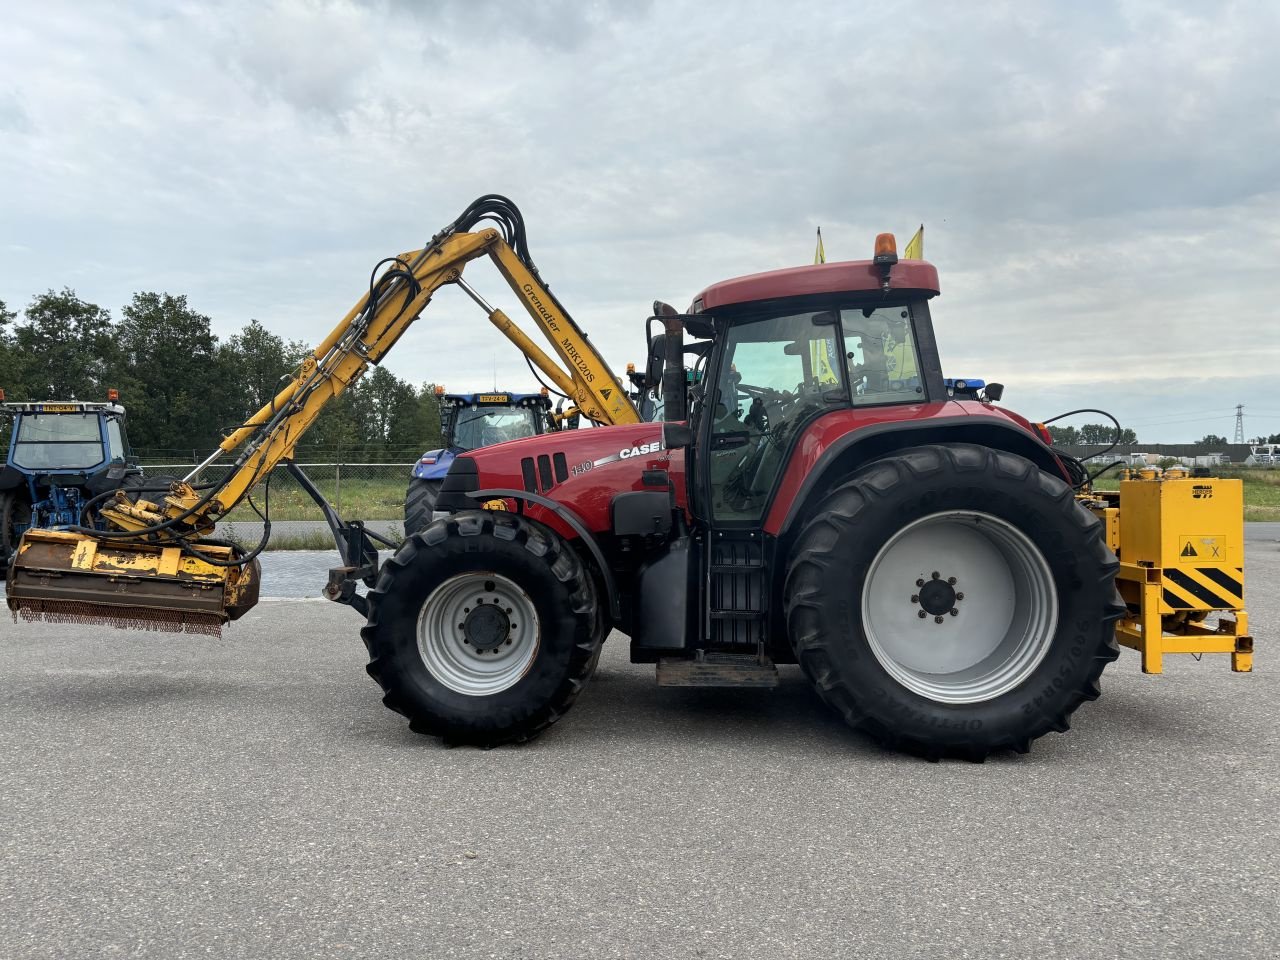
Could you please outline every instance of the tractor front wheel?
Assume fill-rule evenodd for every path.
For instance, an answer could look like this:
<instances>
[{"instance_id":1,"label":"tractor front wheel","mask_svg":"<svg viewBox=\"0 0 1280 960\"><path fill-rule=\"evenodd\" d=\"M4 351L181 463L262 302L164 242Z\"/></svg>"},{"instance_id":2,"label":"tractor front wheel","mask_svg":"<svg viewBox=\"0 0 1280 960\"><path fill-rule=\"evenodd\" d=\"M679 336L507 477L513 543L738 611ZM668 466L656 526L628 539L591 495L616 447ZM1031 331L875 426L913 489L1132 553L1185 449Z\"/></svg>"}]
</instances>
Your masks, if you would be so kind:
<instances>
[{"instance_id":1,"label":"tractor front wheel","mask_svg":"<svg viewBox=\"0 0 1280 960\"><path fill-rule=\"evenodd\" d=\"M443 481L414 478L407 487L404 508L404 529L406 537L414 533L424 530L432 522L435 505Z\"/></svg>"},{"instance_id":2,"label":"tractor front wheel","mask_svg":"<svg viewBox=\"0 0 1280 960\"><path fill-rule=\"evenodd\" d=\"M569 545L551 530L517 516L501 512L465 511L412 533L383 567L369 596L369 619L361 633L371 658L366 670L383 687L385 705L409 718L412 730L454 741L489 746L532 738L564 714L581 691L594 668L603 637L592 578Z\"/></svg>"},{"instance_id":3,"label":"tractor front wheel","mask_svg":"<svg viewBox=\"0 0 1280 960\"><path fill-rule=\"evenodd\" d=\"M1077 503L1069 486L1023 458L986 447L959 444L913 448L871 464L829 495L797 541L785 586L790 638L800 663L822 697L856 728L866 730L887 746L931 757L958 756L979 761L998 748L1026 752L1032 740L1051 730L1065 730L1076 707L1098 696L1100 672L1117 656L1113 625L1124 609L1114 585L1117 562L1101 540L1099 520Z\"/></svg>"}]
</instances>

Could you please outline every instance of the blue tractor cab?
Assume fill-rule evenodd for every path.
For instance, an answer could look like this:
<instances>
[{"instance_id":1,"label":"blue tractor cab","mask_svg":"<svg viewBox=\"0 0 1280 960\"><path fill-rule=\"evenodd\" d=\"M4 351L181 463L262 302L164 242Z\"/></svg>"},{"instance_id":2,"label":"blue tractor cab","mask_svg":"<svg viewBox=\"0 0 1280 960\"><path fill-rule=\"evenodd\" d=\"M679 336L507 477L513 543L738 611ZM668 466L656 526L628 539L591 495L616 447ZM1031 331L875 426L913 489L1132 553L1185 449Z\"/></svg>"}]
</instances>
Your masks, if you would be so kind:
<instances>
[{"instance_id":1,"label":"blue tractor cab","mask_svg":"<svg viewBox=\"0 0 1280 960\"><path fill-rule=\"evenodd\" d=\"M141 487L141 471L133 457L125 430L125 408L113 399L107 402L83 401L0 403L0 417L10 421L7 459L0 471L0 559L7 559L28 527L49 528L72 525L103 526L89 504L95 497L122 488Z\"/></svg>"},{"instance_id":2,"label":"blue tractor cab","mask_svg":"<svg viewBox=\"0 0 1280 960\"><path fill-rule=\"evenodd\" d=\"M547 393L517 393L494 391L483 393L454 394L436 392L445 447L425 452L413 467L405 502L405 534L413 533L430 523L440 485L455 457L467 451L515 439L541 434L557 428L551 413L551 401Z\"/></svg>"}]
</instances>

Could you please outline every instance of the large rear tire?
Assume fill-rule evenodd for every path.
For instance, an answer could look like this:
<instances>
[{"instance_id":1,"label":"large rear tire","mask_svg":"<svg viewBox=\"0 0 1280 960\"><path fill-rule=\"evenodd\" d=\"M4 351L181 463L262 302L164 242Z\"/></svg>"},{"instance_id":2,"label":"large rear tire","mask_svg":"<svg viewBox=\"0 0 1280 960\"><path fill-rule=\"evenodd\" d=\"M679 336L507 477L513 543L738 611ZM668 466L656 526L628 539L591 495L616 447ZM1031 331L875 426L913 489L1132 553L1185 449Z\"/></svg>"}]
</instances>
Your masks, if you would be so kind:
<instances>
[{"instance_id":1,"label":"large rear tire","mask_svg":"<svg viewBox=\"0 0 1280 960\"><path fill-rule=\"evenodd\" d=\"M1077 503L1069 486L1019 456L979 446L957 444L914 448L873 463L829 495L797 541L787 575L785 601L790 638L800 664L822 697L850 723L888 746L929 757L958 756L977 761L1002 748L1025 753L1031 741L1052 730L1065 731L1077 706L1100 695L1100 673L1118 655L1113 625L1124 609L1114 584L1118 563L1102 541L1100 521Z\"/></svg>"},{"instance_id":2,"label":"large rear tire","mask_svg":"<svg viewBox=\"0 0 1280 960\"><path fill-rule=\"evenodd\" d=\"M406 491L404 510L404 525L406 538L412 534L426 529L432 521L436 501L443 481L413 478Z\"/></svg>"},{"instance_id":3,"label":"large rear tire","mask_svg":"<svg viewBox=\"0 0 1280 960\"><path fill-rule=\"evenodd\" d=\"M375 588L369 594L370 612L362 636L370 654L369 674L384 688L384 705L408 717L413 731L442 737L449 742L489 746L531 739L562 716L581 692L595 665L602 640L593 582L574 551L555 532L518 516L495 511L465 511L411 535L382 568Z\"/></svg>"}]
</instances>

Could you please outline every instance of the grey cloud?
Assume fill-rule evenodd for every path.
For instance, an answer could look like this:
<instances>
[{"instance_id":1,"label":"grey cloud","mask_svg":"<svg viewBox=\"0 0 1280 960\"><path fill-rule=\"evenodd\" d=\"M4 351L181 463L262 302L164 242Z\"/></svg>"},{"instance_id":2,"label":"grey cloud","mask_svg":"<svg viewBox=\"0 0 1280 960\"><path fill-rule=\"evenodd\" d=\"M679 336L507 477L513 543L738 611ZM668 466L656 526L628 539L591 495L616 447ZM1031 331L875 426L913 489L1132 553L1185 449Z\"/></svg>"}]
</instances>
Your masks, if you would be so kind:
<instances>
[{"instance_id":1,"label":"grey cloud","mask_svg":"<svg viewBox=\"0 0 1280 960\"><path fill-rule=\"evenodd\" d=\"M288 338L314 339L350 306L375 260L418 244L481 192L506 192L524 209L538 266L615 364L638 358L641 319L654 296L684 305L701 287L727 276L807 262L819 222L833 258L866 257L874 233L926 224L926 252L943 274L938 330L949 365L1019 384L1009 398L1096 391L1132 379L1161 402L1179 399L1178 372L1192 356L1199 374L1271 364L1280 340L1268 317L1277 251L1277 71L1269 55L1280 34L1273 5L1122 4L994 4L978 9L940 5L742 4L732 13L703 4L306 3L290 0L218 8L142 4L112 13L54 0L0 34L0 62L7 66L0 111L16 103L30 125L0 143L0 242L25 247L0 259L0 299L21 304L33 291L73 281L82 294L115 309L140 287L182 291L226 333L256 315ZM468 304L442 295L389 362L399 376L490 379L495 354L501 376L526 385L524 364ZM478 263L467 276L502 303L502 282Z\"/></svg>"},{"instance_id":2,"label":"grey cloud","mask_svg":"<svg viewBox=\"0 0 1280 960\"><path fill-rule=\"evenodd\" d=\"M29 133L34 127L33 122L23 105L22 100L16 92L11 91L6 93L0 93L0 131L5 131L16 134Z\"/></svg>"}]
</instances>

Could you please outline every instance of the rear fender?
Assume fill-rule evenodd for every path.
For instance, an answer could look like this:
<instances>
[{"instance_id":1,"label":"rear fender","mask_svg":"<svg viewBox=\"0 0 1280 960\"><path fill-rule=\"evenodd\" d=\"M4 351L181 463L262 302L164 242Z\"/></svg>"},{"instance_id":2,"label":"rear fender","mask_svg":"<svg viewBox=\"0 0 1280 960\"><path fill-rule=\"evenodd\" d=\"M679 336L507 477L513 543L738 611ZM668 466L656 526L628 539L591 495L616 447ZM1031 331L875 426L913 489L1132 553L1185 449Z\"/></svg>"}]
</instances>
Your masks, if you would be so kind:
<instances>
[{"instance_id":1,"label":"rear fender","mask_svg":"<svg viewBox=\"0 0 1280 960\"><path fill-rule=\"evenodd\" d=\"M906 448L929 444L970 443L1010 452L1030 460L1043 470L1070 482L1055 453L1035 435L1007 417L962 415L909 422L884 422L847 433L828 443L811 466L795 477L794 463L788 470L767 513L765 531L784 540L796 534L816 511L824 495L867 464Z\"/></svg>"}]
</instances>

